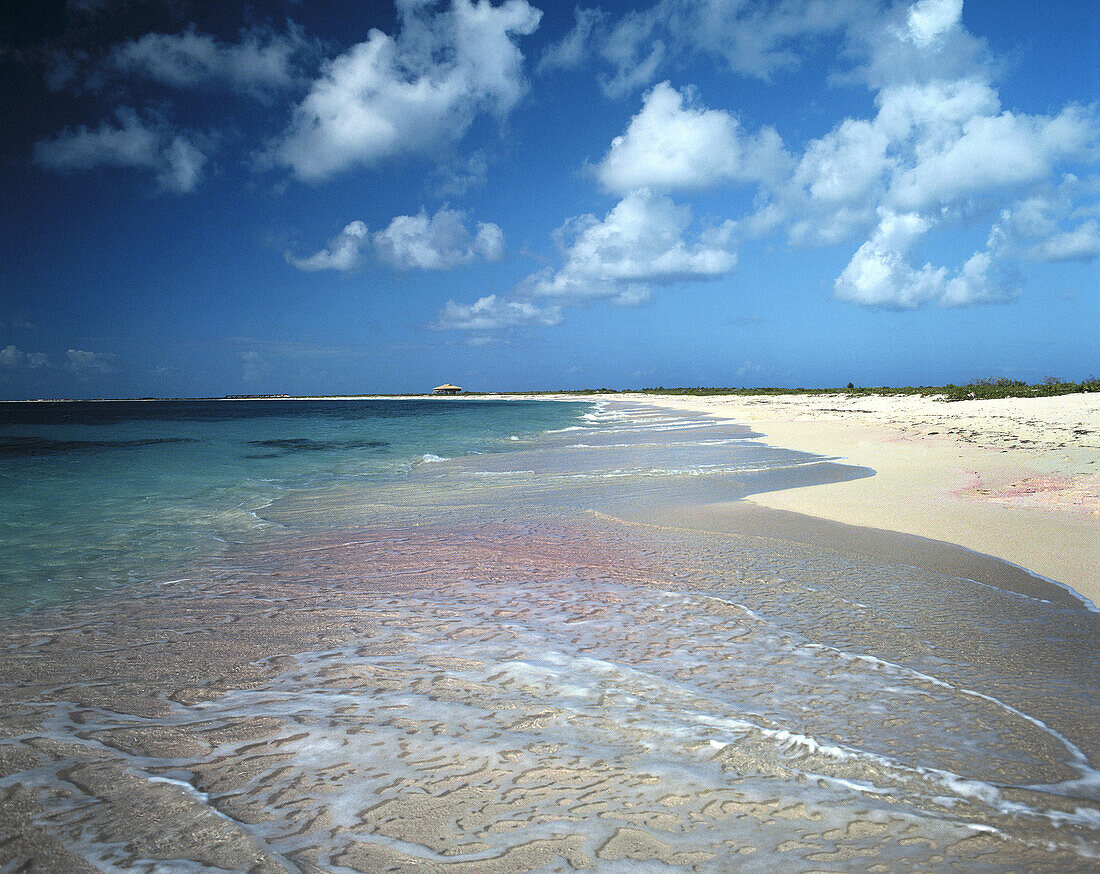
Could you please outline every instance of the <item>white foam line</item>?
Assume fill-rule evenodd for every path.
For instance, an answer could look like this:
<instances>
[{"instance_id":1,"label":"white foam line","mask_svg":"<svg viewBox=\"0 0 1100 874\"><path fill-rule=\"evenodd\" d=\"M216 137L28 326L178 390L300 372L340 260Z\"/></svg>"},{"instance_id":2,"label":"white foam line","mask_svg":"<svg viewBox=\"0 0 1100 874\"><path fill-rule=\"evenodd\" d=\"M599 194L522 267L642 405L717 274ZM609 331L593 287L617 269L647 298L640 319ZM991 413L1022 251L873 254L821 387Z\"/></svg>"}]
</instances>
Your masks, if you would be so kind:
<instances>
[{"instance_id":1,"label":"white foam line","mask_svg":"<svg viewBox=\"0 0 1100 874\"><path fill-rule=\"evenodd\" d=\"M636 477L693 476L726 475L791 470L806 466L811 466L837 459L822 457L788 464L751 467L721 466L716 463L700 464L693 467L677 468L649 468L617 469L600 473L558 474L559 477L578 479L592 479Z\"/></svg>"},{"instance_id":2,"label":"white foam line","mask_svg":"<svg viewBox=\"0 0 1100 874\"><path fill-rule=\"evenodd\" d=\"M209 806L211 796L207 793L200 791L190 783L186 781L162 776L144 775L146 780L149 782L168 784L183 789L189 794L201 801L204 805ZM212 810L227 819L230 819L215 808L211 807Z\"/></svg>"},{"instance_id":3,"label":"white foam line","mask_svg":"<svg viewBox=\"0 0 1100 874\"><path fill-rule=\"evenodd\" d=\"M897 790L892 788L880 787L873 784L820 774L803 772L808 779L823 781L856 791L862 794L883 795L897 795Z\"/></svg>"},{"instance_id":4,"label":"white foam line","mask_svg":"<svg viewBox=\"0 0 1100 874\"><path fill-rule=\"evenodd\" d=\"M958 692L985 700L1000 707L1046 732L1060 741L1075 760L1074 764L1082 774L1083 780L1067 781L1076 784L1091 786L1100 786L1100 772L1093 768L1084 753L1066 737L1040 720L1011 706L997 698L972 690L956 687ZM1061 786L1065 784L1043 784L1048 787Z\"/></svg>"},{"instance_id":5,"label":"white foam line","mask_svg":"<svg viewBox=\"0 0 1100 874\"><path fill-rule=\"evenodd\" d=\"M1082 779L1055 784L1032 785L1028 788L1052 791L1057 787L1067 787L1072 784L1091 787L1100 786L1100 771L1094 769L1082 750L1066 737L1041 720L1022 711L993 696L966 688L907 666L866 654L849 652L826 644L806 641L802 646L829 651L846 660L855 660L895 669L911 677L962 695L984 700L1029 723L1059 741L1070 754L1073 760L1072 764L1082 774ZM700 594L699 597L738 607L754 618L779 628L777 624L757 616L749 608L735 602L715 596Z\"/></svg>"},{"instance_id":6,"label":"white foam line","mask_svg":"<svg viewBox=\"0 0 1100 874\"><path fill-rule=\"evenodd\" d=\"M1018 569L1035 578L1051 584L1067 592L1081 601L1088 612L1100 613L1100 610L1093 601L1080 592L1068 585L1038 573L1030 569L996 556L997 560L1005 564ZM1015 593L1027 598L1045 603L1054 603L1044 599L1022 593ZM1002 591L1013 593L1009 590L989 584L979 583ZM979 555L985 555L966 547L958 547Z\"/></svg>"},{"instance_id":7,"label":"white foam line","mask_svg":"<svg viewBox=\"0 0 1100 874\"><path fill-rule=\"evenodd\" d=\"M1085 807L1077 807L1073 814L1058 810L1038 810L1024 803L1008 801L997 786L984 781L966 778L945 769L907 765L890 757L844 746L825 746L814 738L784 730L756 728L758 732L777 741L781 750L803 747L812 753L820 753L834 759L848 758L873 762L901 775L913 775L925 779L929 779L950 791L953 800L964 799L975 800L1003 814L1045 819L1056 825L1069 823L1100 830L1100 811ZM884 794L880 787L875 787L872 794ZM851 782L850 786L862 792L857 783ZM951 804L951 799L945 798L940 803ZM1029 790L1035 787L1025 786ZM700 721L711 721L704 718Z\"/></svg>"}]
</instances>

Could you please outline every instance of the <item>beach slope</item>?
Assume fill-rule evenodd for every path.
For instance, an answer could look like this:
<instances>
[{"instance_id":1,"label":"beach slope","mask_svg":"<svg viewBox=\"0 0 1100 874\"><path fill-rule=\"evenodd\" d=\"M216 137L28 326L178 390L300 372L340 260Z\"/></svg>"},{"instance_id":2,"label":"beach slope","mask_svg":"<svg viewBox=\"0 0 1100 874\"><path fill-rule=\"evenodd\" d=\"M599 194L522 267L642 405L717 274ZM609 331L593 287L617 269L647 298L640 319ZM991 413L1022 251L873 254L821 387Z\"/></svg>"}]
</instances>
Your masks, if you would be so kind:
<instances>
[{"instance_id":1,"label":"beach slope","mask_svg":"<svg viewBox=\"0 0 1100 874\"><path fill-rule=\"evenodd\" d=\"M748 500L771 510L790 511L855 526L871 527L945 541L1001 558L1068 586L1095 603L1100 603L1100 394L946 402L933 397L844 394L808 395L712 396L644 395L645 402L730 419L753 427L768 444L820 454L877 471L873 477L756 494Z\"/></svg>"}]
</instances>

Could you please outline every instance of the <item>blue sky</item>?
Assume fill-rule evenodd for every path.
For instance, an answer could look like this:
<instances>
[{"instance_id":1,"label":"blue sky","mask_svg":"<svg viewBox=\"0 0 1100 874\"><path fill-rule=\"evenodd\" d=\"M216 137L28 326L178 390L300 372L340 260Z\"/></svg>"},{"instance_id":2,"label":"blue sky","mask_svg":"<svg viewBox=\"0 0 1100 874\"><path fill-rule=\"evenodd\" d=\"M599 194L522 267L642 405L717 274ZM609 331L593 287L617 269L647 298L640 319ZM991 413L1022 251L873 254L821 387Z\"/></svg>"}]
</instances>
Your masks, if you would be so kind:
<instances>
[{"instance_id":1,"label":"blue sky","mask_svg":"<svg viewBox=\"0 0 1100 874\"><path fill-rule=\"evenodd\" d=\"M188 0L58 0L0 16L0 91L8 115L1 132L0 397L197 396L243 393L414 392L448 381L476 390L713 385L937 384L985 376L1081 378L1100 371L1100 113L1099 14L1095 2L799 0L662 0L636 3L444 2L207 2Z\"/></svg>"}]
</instances>

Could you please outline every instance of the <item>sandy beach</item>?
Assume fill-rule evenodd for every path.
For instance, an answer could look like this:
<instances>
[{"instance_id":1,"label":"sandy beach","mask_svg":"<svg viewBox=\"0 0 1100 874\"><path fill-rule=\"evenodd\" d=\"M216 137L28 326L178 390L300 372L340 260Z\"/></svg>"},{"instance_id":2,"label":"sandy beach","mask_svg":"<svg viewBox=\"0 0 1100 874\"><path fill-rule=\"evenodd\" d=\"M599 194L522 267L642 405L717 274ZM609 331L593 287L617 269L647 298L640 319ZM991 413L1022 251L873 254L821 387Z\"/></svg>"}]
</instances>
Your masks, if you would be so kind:
<instances>
[{"instance_id":1,"label":"sandy beach","mask_svg":"<svg viewBox=\"0 0 1100 874\"><path fill-rule=\"evenodd\" d=\"M875 469L874 477L756 494L747 500L761 507L940 540L998 557L1070 587L1095 603L1100 603L1100 394L1086 394L946 403L928 396L852 396L839 394L770 396L641 396L643 402L730 419L751 426L769 444L826 455L846 463Z\"/></svg>"}]
</instances>

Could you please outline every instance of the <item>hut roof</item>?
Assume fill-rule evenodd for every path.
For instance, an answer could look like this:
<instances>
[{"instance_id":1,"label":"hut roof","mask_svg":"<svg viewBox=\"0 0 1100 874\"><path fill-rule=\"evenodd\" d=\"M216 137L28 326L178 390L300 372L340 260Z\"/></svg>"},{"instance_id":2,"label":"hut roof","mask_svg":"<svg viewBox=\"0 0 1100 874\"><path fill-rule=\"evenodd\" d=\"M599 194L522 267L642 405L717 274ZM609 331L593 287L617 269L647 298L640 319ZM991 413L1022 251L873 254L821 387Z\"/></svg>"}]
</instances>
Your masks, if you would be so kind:
<instances>
[{"instance_id":1,"label":"hut roof","mask_svg":"<svg viewBox=\"0 0 1100 874\"><path fill-rule=\"evenodd\" d=\"M449 384L446 384L435 387L434 391L451 390L456 390L461 391L461 387L455 385Z\"/></svg>"}]
</instances>

